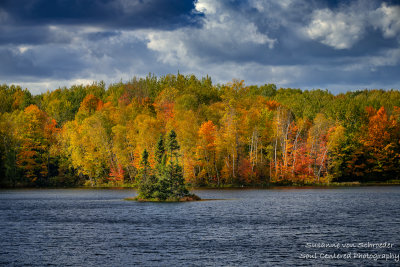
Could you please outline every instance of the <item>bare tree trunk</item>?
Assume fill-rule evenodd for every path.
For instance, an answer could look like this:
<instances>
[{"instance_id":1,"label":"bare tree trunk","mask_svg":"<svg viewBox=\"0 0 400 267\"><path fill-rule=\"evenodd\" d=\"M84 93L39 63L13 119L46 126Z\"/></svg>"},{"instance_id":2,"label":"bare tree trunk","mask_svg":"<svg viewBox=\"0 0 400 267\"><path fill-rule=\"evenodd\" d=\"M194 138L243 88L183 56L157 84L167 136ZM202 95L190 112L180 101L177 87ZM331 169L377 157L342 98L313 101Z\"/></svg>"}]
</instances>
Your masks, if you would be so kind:
<instances>
[{"instance_id":1,"label":"bare tree trunk","mask_svg":"<svg viewBox=\"0 0 400 267\"><path fill-rule=\"evenodd\" d=\"M220 179L217 166L216 163L216 153L214 150L214 158L213 156L214 164L215 171L217 178L217 185L220 186Z\"/></svg>"},{"instance_id":2,"label":"bare tree trunk","mask_svg":"<svg viewBox=\"0 0 400 267\"><path fill-rule=\"evenodd\" d=\"M235 152L233 148L232 149L232 177L235 177Z\"/></svg>"},{"instance_id":3,"label":"bare tree trunk","mask_svg":"<svg viewBox=\"0 0 400 267\"><path fill-rule=\"evenodd\" d=\"M297 130L296 137L294 142L293 157L293 158L292 175L294 176L296 160L297 152L297 148L298 138L302 130L302 128L301 128Z\"/></svg>"},{"instance_id":4,"label":"bare tree trunk","mask_svg":"<svg viewBox=\"0 0 400 267\"><path fill-rule=\"evenodd\" d=\"M318 179L318 183L320 181L320 177L322 169L323 168L325 159L328 149L326 148L324 152L320 166L320 167L317 174Z\"/></svg>"}]
</instances>

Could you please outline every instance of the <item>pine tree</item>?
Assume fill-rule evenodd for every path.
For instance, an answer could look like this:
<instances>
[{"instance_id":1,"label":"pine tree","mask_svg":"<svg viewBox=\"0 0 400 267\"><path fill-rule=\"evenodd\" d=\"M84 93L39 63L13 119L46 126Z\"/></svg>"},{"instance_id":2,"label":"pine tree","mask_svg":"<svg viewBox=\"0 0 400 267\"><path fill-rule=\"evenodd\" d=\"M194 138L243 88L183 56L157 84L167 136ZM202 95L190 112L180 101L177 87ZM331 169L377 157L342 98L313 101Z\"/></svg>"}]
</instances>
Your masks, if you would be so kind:
<instances>
[{"instance_id":1,"label":"pine tree","mask_svg":"<svg viewBox=\"0 0 400 267\"><path fill-rule=\"evenodd\" d=\"M151 199L156 197L155 191L156 192L158 191L157 184L157 178L152 172L148 159L149 155L146 149L145 149L142 154L142 158L140 163L139 178L139 185L138 187L139 191L138 198L141 199Z\"/></svg>"},{"instance_id":2,"label":"pine tree","mask_svg":"<svg viewBox=\"0 0 400 267\"><path fill-rule=\"evenodd\" d=\"M174 130L171 130L171 131L168 135L166 142L167 150L170 162L173 158L174 156L177 162L178 155L178 151L180 148L180 147L176 138L177 136Z\"/></svg>"},{"instance_id":3,"label":"pine tree","mask_svg":"<svg viewBox=\"0 0 400 267\"><path fill-rule=\"evenodd\" d=\"M167 166L167 173L170 186L171 195L175 198L178 198L186 196L189 193L185 185L183 174L182 166L180 166L178 161L179 151L180 147L176 138L176 134L174 130L170 130L172 131L168 134L167 143L167 149L170 159L169 163ZM175 157L175 161L173 161L173 157Z\"/></svg>"},{"instance_id":4,"label":"pine tree","mask_svg":"<svg viewBox=\"0 0 400 267\"><path fill-rule=\"evenodd\" d=\"M162 164L164 160L165 148L164 143L164 139L162 133L159 137L156 147L155 156L157 164Z\"/></svg>"},{"instance_id":5,"label":"pine tree","mask_svg":"<svg viewBox=\"0 0 400 267\"><path fill-rule=\"evenodd\" d=\"M161 201L170 200L176 201L181 199L183 197L188 197L190 196L196 199L199 199L193 195L189 195L189 191L186 187L182 167L178 162L179 150L180 147L176 139L176 134L173 130L168 134L167 145L167 151L169 155L169 160L166 164L164 142L161 135L157 145L155 154L157 165L155 170L155 174L152 174L148 159L149 156L146 150L143 151L139 176L139 192L138 199L157 199ZM176 160L172 160L174 156Z\"/></svg>"},{"instance_id":6,"label":"pine tree","mask_svg":"<svg viewBox=\"0 0 400 267\"><path fill-rule=\"evenodd\" d=\"M170 176L171 182L171 187L172 195L176 198L187 196L189 192L186 187L185 182L183 175L182 166L175 162L176 163L171 163L168 167L168 172Z\"/></svg>"},{"instance_id":7,"label":"pine tree","mask_svg":"<svg viewBox=\"0 0 400 267\"><path fill-rule=\"evenodd\" d=\"M149 166L149 164L148 159L149 155L146 149L145 148L142 154L142 158L140 163L141 165L141 166L145 168Z\"/></svg>"}]
</instances>

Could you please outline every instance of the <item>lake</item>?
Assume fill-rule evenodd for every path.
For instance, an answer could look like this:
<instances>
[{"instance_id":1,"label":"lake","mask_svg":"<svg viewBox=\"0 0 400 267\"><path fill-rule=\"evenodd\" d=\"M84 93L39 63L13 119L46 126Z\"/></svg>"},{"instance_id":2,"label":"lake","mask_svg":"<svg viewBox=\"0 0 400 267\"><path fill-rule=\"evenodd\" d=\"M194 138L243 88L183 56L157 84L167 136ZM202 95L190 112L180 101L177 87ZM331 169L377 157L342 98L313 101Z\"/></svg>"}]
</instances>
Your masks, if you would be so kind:
<instances>
[{"instance_id":1,"label":"lake","mask_svg":"<svg viewBox=\"0 0 400 267\"><path fill-rule=\"evenodd\" d=\"M48 265L71 266L291 266L325 265L370 266L399 266L400 242L400 186L381 187L322 188L300 189L293 188L228 190L199 190L193 191L204 199L224 199L208 201L180 203L139 203L122 199L136 195L134 190L120 189L42 189L0 190L0 266L41 266Z\"/></svg>"}]
</instances>

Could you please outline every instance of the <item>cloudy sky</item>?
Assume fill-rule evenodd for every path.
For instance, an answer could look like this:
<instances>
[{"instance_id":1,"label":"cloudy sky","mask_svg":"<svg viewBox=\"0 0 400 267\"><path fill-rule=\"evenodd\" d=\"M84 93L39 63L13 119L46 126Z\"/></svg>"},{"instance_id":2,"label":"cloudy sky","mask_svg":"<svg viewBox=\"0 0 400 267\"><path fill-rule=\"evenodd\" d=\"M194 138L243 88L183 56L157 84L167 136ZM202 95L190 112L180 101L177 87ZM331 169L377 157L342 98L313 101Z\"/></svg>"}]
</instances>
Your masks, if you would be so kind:
<instances>
[{"instance_id":1,"label":"cloudy sky","mask_svg":"<svg viewBox=\"0 0 400 267\"><path fill-rule=\"evenodd\" d=\"M134 76L145 76L149 73L160 75L171 73L195 74L199 77L209 74L215 83L224 83L236 79L244 79L246 84L276 83L278 87L310 89L316 88L327 89L335 93L351 90L369 88L400 89L400 1L349 0L177 0L0 0L0 83L19 84L35 93L75 84L84 84L102 80L108 83L128 80Z\"/></svg>"}]
</instances>

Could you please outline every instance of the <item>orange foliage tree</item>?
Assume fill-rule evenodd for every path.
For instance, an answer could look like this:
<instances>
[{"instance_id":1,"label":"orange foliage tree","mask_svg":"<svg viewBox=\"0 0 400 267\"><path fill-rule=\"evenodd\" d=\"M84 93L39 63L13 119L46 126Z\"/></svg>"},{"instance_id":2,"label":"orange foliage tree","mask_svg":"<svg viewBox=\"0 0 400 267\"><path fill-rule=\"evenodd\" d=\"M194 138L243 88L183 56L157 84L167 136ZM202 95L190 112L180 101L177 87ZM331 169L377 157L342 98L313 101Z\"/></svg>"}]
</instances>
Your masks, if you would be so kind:
<instances>
[{"instance_id":1,"label":"orange foliage tree","mask_svg":"<svg viewBox=\"0 0 400 267\"><path fill-rule=\"evenodd\" d=\"M397 176L400 172L400 146L399 142L400 138L400 126L398 109L395 108L393 115L389 117L384 107L382 107L377 111L371 107L367 107L366 111L368 115L368 125L364 127L364 131L361 140L365 155L367 158L365 164L365 172L369 180L387 179Z\"/></svg>"},{"instance_id":2,"label":"orange foliage tree","mask_svg":"<svg viewBox=\"0 0 400 267\"><path fill-rule=\"evenodd\" d=\"M217 129L212 121L207 121L202 124L199 129L198 132L199 139L196 153L198 161L198 167L200 168L199 175L200 183L204 183L208 184L214 182L219 186L220 184L220 178L217 166L216 149L216 139Z\"/></svg>"},{"instance_id":3,"label":"orange foliage tree","mask_svg":"<svg viewBox=\"0 0 400 267\"><path fill-rule=\"evenodd\" d=\"M48 117L46 113L42 111L35 105L29 105L21 115L20 126L17 131L18 138L20 141L20 147L19 152L17 155L17 166L22 169L25 175L31 182L35 182L39 184L45 183L48 175L48 167L50 159L49 150L51 142L55 138L54 136L57 131L55 120Z\"/></svg>"}]
</instances>

